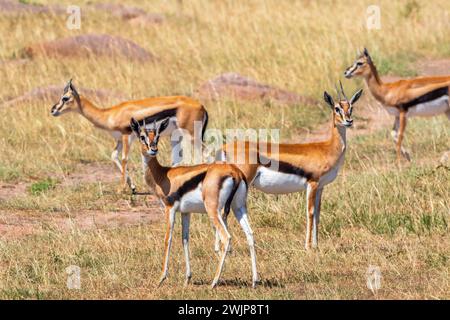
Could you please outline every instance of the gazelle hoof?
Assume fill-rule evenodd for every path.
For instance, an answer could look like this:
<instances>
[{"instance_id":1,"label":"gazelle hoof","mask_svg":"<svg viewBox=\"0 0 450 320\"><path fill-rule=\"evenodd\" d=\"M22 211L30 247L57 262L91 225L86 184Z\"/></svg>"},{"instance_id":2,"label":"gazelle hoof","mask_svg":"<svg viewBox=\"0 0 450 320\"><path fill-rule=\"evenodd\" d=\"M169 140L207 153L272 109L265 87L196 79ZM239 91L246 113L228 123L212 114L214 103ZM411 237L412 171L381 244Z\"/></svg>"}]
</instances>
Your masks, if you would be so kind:
<instances>
[{"instance_id":1,"label":"gazelle hoof","mask_svg":"<svg viewBox=\"0 0 450 320\"><path fill-rule=\"evenodd\" d=\"M184 283L184 287L186 287L190 284L191 280L191 277L190 276L186 278Z\"/></svg>"},{"instance_id":2,"label":"gazelle hoof","mask_svg":"<svg viewBox=\"0 0 450 320\"><path fill-rule=\"evenodd\" d=\"M213 289L217 286L218 282L218 279L214 279L211 285L211 289Z\"/></svg>"},{"instance_id":3,"label":"gazelle hoof","mask_svg":"<svg viewBox=\"0 0 450 320\"><path fill-rule=\"evenodd\" d=\"M166 280L167 277L166 276L162 276L159 281L158 286L159 287L161 287L162 283Z\"/></svg>"}]
</instances>

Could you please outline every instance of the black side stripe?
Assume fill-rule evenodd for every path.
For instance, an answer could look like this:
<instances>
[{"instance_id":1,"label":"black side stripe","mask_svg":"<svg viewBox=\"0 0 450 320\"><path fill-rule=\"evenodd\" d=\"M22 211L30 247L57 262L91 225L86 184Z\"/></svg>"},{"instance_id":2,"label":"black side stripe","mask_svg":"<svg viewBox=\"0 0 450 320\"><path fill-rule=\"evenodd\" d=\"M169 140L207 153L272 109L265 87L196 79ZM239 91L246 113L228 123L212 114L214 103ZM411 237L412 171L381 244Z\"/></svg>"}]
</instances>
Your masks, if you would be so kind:
<instances>
[{"instance_id":1,"label":"black side stripe","mask_svg":"<svg viewBox=\"0 0 450 320\"><path fill-rule=\"evenodd\" d=\"M405 110L418 104L425 103L439 98L445 95L449 95L448 88L448 86L440 88L439 88L425 94L406 103L400 104L400 107Z\"/></svg>"},{"instance_id":2,"label":"black side stripe","mask_svg":"<svg viewBox=\"0 0 450 320\"><path fill-rule=\"evenodd\" d=\"M182 196L191 191L195 189L204 179L206 175L206 170L201 173L193 177L181 185L178 189L178 190L168 195L165 200L169 205L173 205L176 201L179 201L182 197Z\"/></svg>"},{"instance_id":3,"label":"black side stripe","mask_svg":"<svg viewBox=\"0 0 450 320\"><path fill-rule=\"evenodd\" d=\"M173 117L176 116L177 110L177 108L171 108L173 109L168 109L147 117L145 119L145 124L147 125L151 124L156 121L157 122L165 119L169 117ZM144 123L144 119L136 119L141 127ZM130 131L131 133L131 127L127 127Z\"/></svg>"},{"instance_id":4,"label":"black side stripe","mask_svg":"<svg viewBox=\"0 0 450 320\"><path fill-rule=\"evenodd\" d=\"M313 177L313 173L305 171L305 170L299 167L297 167L289 163L281 161L277 161L270 159L270 163L267 163L267 159L266 157L263 165L267 168L276 167L277 167L276 164L278 164L278 172L297 175L306 179L309 180Z\"/></svg>"}]
</instances>

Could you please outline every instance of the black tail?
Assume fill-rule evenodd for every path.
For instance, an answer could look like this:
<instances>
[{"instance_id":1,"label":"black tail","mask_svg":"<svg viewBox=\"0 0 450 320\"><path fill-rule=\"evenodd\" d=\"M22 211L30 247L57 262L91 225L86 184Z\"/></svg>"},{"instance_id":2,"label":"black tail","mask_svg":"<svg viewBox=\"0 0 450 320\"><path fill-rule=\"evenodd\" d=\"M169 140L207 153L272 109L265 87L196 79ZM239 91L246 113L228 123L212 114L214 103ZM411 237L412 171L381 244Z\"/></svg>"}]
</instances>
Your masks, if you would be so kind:
<instances>
[{"instance_id":1,"label":"black tail","mask_svg":"<svg viewBox=\"0 0 450 320\"><path fill-rule=\"evenodd\" d=\"M208 123L209 119L208 112L205 110L204 120L202 130L202 137L201 135L202 141L204 141L204 137L205 133Z\"/></svg>"}]
</instances>

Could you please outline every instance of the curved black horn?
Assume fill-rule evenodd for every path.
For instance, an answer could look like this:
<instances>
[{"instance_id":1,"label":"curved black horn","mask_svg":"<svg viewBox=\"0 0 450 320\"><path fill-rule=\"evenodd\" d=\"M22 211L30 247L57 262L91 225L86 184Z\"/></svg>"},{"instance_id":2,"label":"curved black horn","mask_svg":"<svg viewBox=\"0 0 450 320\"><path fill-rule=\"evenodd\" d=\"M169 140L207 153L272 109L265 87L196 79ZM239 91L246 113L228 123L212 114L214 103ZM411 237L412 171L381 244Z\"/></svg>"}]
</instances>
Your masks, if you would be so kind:
<instances>
[{"instance_id":1,"label":"curved black horn","mask_svg":"<svg viewBox=\"0 0 450 320\"><path fill-rule=\"evenodd\" d=\"M345 94L341 81L340 79L339 81L340 87L343 95L344 97L347 102L349 101Z\"/></svg>"}]
</instances>

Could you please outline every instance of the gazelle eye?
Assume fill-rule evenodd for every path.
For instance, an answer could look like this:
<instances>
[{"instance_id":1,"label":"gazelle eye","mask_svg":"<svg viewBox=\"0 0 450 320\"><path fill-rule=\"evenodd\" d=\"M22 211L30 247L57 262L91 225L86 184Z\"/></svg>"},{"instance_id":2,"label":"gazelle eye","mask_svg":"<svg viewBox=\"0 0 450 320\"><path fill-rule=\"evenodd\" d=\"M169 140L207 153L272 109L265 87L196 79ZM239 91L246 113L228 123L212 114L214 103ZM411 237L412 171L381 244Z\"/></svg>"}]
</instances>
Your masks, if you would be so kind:
<instances>
[{"instance_id":1,"label":"gazelle eye","mask_svg":"<svg viewBox=\"0 0 450 320\"><path fill-rule=\"evenodd\" d=\"M69 97L63 97L62 100L63 102L67 102L69 99Z\"/></svg>"},{"instance_id":2,"label":"gazelle eye","mask_svg":"<svg viewBox=\"0 0 450 320\"><path fill-rule=\"evenodd\" d=\"M145 142L146 138L145 140L145 136L140 136L140 140L143 142Z\"/></svg>"},{"instance_id":3,"label":"gazelle eye","mask_svg":"<svg viewBox=\"0 0 450 320\"><path fill-rule=\"evenodd\" d=\"M336 113L340 113L341 112L340 109L341 108L335 107L335 111Z\"/></svg>"},{"instance_id":4,"label":"gazelle eye","mask_svg":"<svg viewBox=\"0 0 450 320\"><path fill-rule=\"evenodd\" d=\"M357 62L356 65L358 66L362 66L363 64L363 62Z\"/></svg>"}]
</instances>

